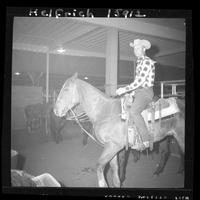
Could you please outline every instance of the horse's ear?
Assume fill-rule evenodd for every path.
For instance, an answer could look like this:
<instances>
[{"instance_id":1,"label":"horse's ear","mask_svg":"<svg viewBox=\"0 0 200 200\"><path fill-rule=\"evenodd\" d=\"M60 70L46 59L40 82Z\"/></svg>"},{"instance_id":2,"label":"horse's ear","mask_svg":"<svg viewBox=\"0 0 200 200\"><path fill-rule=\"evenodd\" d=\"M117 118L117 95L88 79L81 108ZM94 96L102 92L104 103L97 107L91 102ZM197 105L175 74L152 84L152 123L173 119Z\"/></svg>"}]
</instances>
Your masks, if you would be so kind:
<instances>
[{"instance_id":1,"label":"horse's ear","mask_svg":"<svg viewBox=\"0 0 200 200\"><path fill-rule=\"evenodd\" d=\"M76 72L72 77L73 79L77 79L78 77L78 73Z\"/></svg>"},{"instance_id":2,"label":"horse's ear","mask_svg":"<svg viewBox=\"0 0 200 200\"><path fill-rule=\"evenodd\" d=\"M71 77L71 81L72 79L73 81L77 79L78 77L78 73L77 72Z\"/></svg>"},{"instance_id":3,"label":"horse's ear","mask_svg":"<svg viewBox=\"0 0 200 200\"><path fill-rule=\"evenodd\" d=\"M77 71L72 77L71 75L70 81L72 81L72 82L76 80L78 76L78 75Z\"/></svg>"}]
</instances>

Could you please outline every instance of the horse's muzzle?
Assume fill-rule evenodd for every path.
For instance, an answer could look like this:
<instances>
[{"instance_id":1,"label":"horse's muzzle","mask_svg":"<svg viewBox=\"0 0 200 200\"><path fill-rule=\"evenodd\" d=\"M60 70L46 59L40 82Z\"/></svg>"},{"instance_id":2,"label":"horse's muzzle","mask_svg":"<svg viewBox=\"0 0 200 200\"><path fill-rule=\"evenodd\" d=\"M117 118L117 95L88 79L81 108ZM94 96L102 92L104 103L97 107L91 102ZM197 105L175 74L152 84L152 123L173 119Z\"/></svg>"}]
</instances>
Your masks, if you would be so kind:
<instances>
[{"instance_id":1,"label":"horse's muzzle","mask_svg":"<svg viewBox=\"0 0 200 200\"><path fill-rule=\"evenodd\" d=\"M53 110L55 114L55 115L59 117L64 117L66 114L66 109L62 109L60 110L56 107L55 106Z\"/></svg>"}]
</instances>

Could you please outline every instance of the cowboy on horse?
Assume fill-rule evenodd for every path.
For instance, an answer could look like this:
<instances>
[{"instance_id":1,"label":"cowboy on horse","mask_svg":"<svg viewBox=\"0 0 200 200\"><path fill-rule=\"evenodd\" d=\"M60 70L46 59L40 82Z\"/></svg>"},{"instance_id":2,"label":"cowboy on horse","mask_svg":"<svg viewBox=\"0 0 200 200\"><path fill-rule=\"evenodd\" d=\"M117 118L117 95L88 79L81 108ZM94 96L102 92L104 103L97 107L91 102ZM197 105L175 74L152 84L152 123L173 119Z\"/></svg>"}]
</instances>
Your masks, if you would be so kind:
<instances>
[{"instance_id":1,"label":"cowboy on horse","mask_svg":"<svg viewBox=\"0 0 200 200\"><path fill-rule=\"evenodd\" d=\"M93 126L93 130L92 134L87 134L99 144L103 146L103 150L97 162L97 174L99 187L108 187L108 185L104 175L105 166L109 163L112 170L113 185L116 187L120 187L121 183L118 172L118 159L117 155L124 147L128 148L130 146L134 149L140 150L148 148L152 149L153 143L161 140L169 135L173 135L176 139L183 153L185 148L184 141L184 117L181 118L180 111L175 98L170 98L166 100L159 101L152 104L155 111L155 115L150 113L149 109L145 109L149 103L151 103L153 99L153 88L155 73L154 61L145 55L145 50L150 48L151 44L145 40L135 40L134 43L130 43L130 46L134 47L134 52L138 59L136 73L135 81L131 84L123 88L119 88L116 93L119 95L131 92L135 97L135 101L128 105L131 105L130 115L135 123L138 130L133 132L132 136L133 140L129 138L129 127L131 122L130 117L126 118L126 121L122 120L123 112L124 111L130 110L122 106L123 98L112 98L102 92L90 84L82 80L77 78L77 74L66 80L57 98L54 108L55 115L59 117L63 117L76 106L80 105L82 109L87 115ZM152 130L148 131L147 127L150 128L153 125L153 137L150 137ZM135 132L139 132L141 136L140 138ZM153 123L147 123L151 118ZM167 102L167 106L161 102ZM158 120L154 124L154 119ZM134 131L135 126L132 125ZM142 147L140 148L140 142Z\"/></svg>"},{"instance_id":2,"label":"cowboy on horse","mask_svg":"<svg viewBox=\"0 0 200 200\"><path fill-rule=\"evenodd\" d=\"M136 72L136 76L135 77L134 82L129 85L128 86L117 89L116 94L119 95L132 91L130 95L135 97L134 101L131 106L130 113L129 112L130 115L129 124L132 124L134 120L134 122L138 132L140 135L142 141L140 144L140 150L143 150L150 147L151 151L153 147L153 139L148 130L144 120L141 114L143 110L145 110L147 106L150 102L152 102L154 94L153 89L154 82L155 76L155 68L154 64L157 63L145 55L145 50L150 49L151 45L149 41L145 40L136 39L133 43L131 41L130 46L134 49L134 53L137 58Z\"/></svg>"}]
</instances>

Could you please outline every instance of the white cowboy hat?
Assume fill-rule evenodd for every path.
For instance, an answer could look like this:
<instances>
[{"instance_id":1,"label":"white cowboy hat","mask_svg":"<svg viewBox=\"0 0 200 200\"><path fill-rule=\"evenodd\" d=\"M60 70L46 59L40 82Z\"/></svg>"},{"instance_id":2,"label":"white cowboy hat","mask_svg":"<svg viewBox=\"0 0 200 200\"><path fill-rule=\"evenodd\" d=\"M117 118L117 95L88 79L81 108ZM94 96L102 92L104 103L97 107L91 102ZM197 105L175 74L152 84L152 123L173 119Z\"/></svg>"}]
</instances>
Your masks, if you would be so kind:
<instances>
[{"instance_id":1,"label":"white cowboy hat","mask_svg":"<svg viewBox=\"0 0 200 200\"><path fill-rule=\"evenodd\" d=\"M147 40L145 40L135 39L133 43L131 41L130 46L134 48L136 46L142 46L146 48L144 49L150 49L151 47L151 43Z\"/></svg>"}]
</instances>

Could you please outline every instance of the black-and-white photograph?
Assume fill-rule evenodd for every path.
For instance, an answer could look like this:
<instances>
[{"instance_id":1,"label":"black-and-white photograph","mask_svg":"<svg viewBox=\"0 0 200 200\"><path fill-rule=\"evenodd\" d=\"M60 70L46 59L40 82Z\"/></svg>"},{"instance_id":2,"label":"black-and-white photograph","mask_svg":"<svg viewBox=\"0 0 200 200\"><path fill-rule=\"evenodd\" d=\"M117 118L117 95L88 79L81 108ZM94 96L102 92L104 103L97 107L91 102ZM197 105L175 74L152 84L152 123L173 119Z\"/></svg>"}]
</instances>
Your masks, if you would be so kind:
<instances>
[{"instance_id":1,"label":"black-and-white photograph","mask_svg":"<svg viewBox=\"0 0 200 200\"><path fill-rule=\"evenodd\" d=\"M11 186L36 187L113 188L184 188L185 178L184 168L185 158L185 90L186 60L186 18L156 18L140 17L136 18L124 17L46 17L36 16L37 10L32 10L29 16L15 16L13 20L12 51L11 134Z\"/></svg>"}]
</instances>

